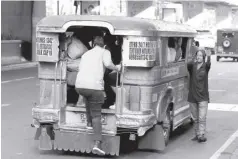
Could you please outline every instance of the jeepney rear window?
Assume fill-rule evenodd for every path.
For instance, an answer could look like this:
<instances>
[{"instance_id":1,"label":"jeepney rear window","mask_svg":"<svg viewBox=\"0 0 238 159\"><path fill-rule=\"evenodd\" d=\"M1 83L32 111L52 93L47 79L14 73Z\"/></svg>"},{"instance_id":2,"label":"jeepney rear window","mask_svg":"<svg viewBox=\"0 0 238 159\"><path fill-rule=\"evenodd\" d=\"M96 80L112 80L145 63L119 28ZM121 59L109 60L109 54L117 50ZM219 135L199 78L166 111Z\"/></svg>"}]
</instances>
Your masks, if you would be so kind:
<instances>
[{"instance_id":1,"label":"jeepney rear window","mask_svg":"<svg viewBox=\"0 0 238 159\"><path fill-rule=\"evenodd\" d=\"M236 33L232 32L230 33L223 33L222 36L228 38L234 37L234 34Z\"/></svg>"}]
</instances>

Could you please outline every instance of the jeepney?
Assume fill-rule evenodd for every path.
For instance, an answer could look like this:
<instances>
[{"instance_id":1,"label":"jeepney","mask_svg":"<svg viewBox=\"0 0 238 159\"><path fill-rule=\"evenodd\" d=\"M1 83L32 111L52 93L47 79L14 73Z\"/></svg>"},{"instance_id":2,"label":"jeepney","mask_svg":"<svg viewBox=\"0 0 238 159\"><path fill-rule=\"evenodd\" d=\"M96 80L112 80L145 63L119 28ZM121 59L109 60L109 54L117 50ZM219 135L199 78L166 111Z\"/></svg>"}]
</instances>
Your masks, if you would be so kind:
<instances>
[{"instance_id":1,"label":"jeepney","mask_svg":"<svg viewBox=\"0 0 238 159\"><path fill-rule=\"evenodd\" d=\"M39 148L42 150L49 150L54 149L87 153L91 153L93 142L91 137L93 130L86 129L85 105L79 105L73 106L67 103L67 55L66 34L79 31L83 38L87 38L89 42L96 35L98 30L102 30L115 39L121 38L122 42L119 47L119 52L112 49L111 53L115 52L119 53L121 57L122 69L120 79L120 83L116 88L116 96L115 109L102 109L103 140L102 147L106 154L118 156L119 154L121 143L127 140L138 144L138 149L164 150L169 140L170 133L192 117L187 100L188 92L188 81L187 62L192 59L191 47L193 40L197 32L186 25L161 21L127 17L95 16L89 16L69 15L67 16L51 16L43 19L37 24L36 43L36 52L38 64L38 72L40 83L40 101L32 108L33 123L32 125L37 128L35 139L39 141ZM180 59L177 61L172 61L168 62L167 57L169 52L168 48L175 46L167 43L170 41L175 42L177 38L182 38L181 48L182 52Z\"/></svg>"},{"instance_id":2,"label":"jeepney","mask_svg":"<svg viewBox=\"0 0 238 159\"><path fill-rule=\"evenodd\" d=\"M225 29L218 29L217 32L217 47L216 60L218 61L222 58L233 58L233 61L237 60L238 62L238 44L237 46L238 38L238 29L236 28L229 28Z\"/></svg>"}]
</instances>

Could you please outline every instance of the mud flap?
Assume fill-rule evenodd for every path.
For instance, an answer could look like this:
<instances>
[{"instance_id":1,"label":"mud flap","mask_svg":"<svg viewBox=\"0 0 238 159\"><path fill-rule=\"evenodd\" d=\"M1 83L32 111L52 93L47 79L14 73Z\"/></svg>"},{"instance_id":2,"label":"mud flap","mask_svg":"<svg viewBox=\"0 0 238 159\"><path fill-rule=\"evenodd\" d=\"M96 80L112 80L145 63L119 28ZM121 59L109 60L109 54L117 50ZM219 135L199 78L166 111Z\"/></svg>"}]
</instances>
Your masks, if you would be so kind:
<instances>
[{"instance_id":1,"label":"mud flap","mask_svg":"<svg viewBox=\"0 0 238 159\"><path fill-rule=\"evenodd\" d=\"M163 129L161 125L155 125L155 127L154 127L147 132L144 136L139 139L138 144L138 149L148 150L163 151L165 148L165 142L163 133Z\"/></svg>"},{"instance_id":2,"label":"mud flap","mask_svg":"<svg viewBox=\"0 0 238 159\"><path fill-rule=\"evenodd\" d=\"M42 150L52 150L53 147L52 140L54 140L53 129L54 128L50 125L46 125L48 126L43 126L39 128L38 127L35 135L35 140L39 140L39 149Z\"/></svg>"},{"instance_id":3,"label":"mud flap","mask_svg":"<svg viewBox=\"0 0 238 159\"><path fill-rule=\"evenodd\" d=\"M70 132L60 131L56 130L55 132L54 149L63 150L67 151L67 150L85 153L91 153L94 145L93 134L84 133L74 132ZM118 156L119 156L120 146L120 136L111 136L103 135L102 138L102 148L105 152L107 155Z\"/></svg>"}]
</instances>

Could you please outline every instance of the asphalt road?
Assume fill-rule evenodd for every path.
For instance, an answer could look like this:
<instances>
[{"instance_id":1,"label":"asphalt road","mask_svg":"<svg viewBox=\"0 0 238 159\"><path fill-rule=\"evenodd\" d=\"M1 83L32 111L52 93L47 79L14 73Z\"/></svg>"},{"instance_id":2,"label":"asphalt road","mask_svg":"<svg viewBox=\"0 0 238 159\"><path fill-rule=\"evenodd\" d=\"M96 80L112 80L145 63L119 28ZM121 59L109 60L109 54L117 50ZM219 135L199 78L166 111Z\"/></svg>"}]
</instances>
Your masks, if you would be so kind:
<instances>
[{"instance_id":1,"label":"asphalt road","mask_svg":"<svg viewBox=\"0 0 238 159\"><path fill-rule=\"evenodd\" d=\"M221 60L221 62L216 62L212 56L212 65L209 77L209 86L212 106L219 106L220 111L216 108L209 108L207 119L207 132L208 142L201 144L199 144L190 140L193 136L193 131L190 125L186 125L175 132L171 139L167 148L164 152L150 152L136 151L122 154L117 158L142 159L193 159L209 159L226 141L238 128L238 112L227 110L230 104L238 105L238 62L232 62L232 60ZM37 142L34 141L35 128L30 127L32 120L31 113L31 109L34 103L39 101L39 82L37 79L37 68L28 68L19 70L2 72L2 86L1 120L1 124L2 128L1 133L2 144L1 155L2 159L58 159L97 158L89 155L83 155L79 153L66 153L59 151L38 151Z\"/></svg>"}]
</instances>

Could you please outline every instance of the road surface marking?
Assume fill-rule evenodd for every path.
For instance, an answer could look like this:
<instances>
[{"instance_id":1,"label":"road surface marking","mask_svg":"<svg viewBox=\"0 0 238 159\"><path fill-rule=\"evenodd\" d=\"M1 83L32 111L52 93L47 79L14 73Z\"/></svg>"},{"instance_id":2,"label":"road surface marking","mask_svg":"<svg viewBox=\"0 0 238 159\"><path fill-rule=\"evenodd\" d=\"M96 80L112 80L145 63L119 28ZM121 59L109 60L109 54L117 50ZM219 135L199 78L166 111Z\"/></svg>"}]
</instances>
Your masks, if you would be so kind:
<instances>
[{"instance_id":1,"label":"road surface marking","mask_svg":"<svg viewBox=\"0 0 238 159\"><path fill-rule=\"evenodd\" d=\"M1 107L5 107L10 106L10 104L1 104Z\"/></svg>"},{"instance_id":2,"label":"road surface marking","mask_svg":"<svg viewBox=\"0 0 238 159\"><path fill-rule=\"evenodd\" d=\"M210 80L236 80L234 81L238 80L238 78L207 78Z\"/></svg>"},{"instance_id":3,"label":"road surface marking","mask_svg":"<svg viewBox=\"0 0 238 159\"><path fill-rule=\"evenodd\" d=\"M228 146L232 144L232 143L238 136L238 130L236 130L236 132L228 138L228 140L222 145L223 146L219 148L210 158L211 159L218 159L220 157L221 153L225 151Z\"/></svg>"},{"instance_id":4,"label":"road surface marking","mask_svg":"<svg viewBox=\"0 0 238 159\"><path fill-rule=\"evenodd\" d=\"M228 72L222 72L224 73L219 73L216 75L220 76Z\"/></svg>"},{"instance_id":5,"label":"road surface marking","mask_svg":"<svg viewBox=\"0 0 238 159\"><path fill-rule=\"evenodd\" d=\"M36 77L27 77L25 78L16 79L5 81L0 82L3 84L12 82L25 80L32 79Z\"/></svg>"},{"instance_id":6,"label":"road surface marking","mask_svg":"<svg viewBox=\"0 0 238 159\"><path fill-rule=\"evenodd\" d=\"M225 92L227 90L213 90L209 89L209 92Z\"/></svg>"},{"instance_id":7,"label":"road surface marking","mask_svg":"<svg viewBox=\"0 0 238 159\"><path fill-rule=\"evenodd\" d=\"M208 110L212 110L223 111L227 111L238 112L238 105L232 104L228 104L214 103L209 103L208 108Z\"/></svg>"}]
</instances>

